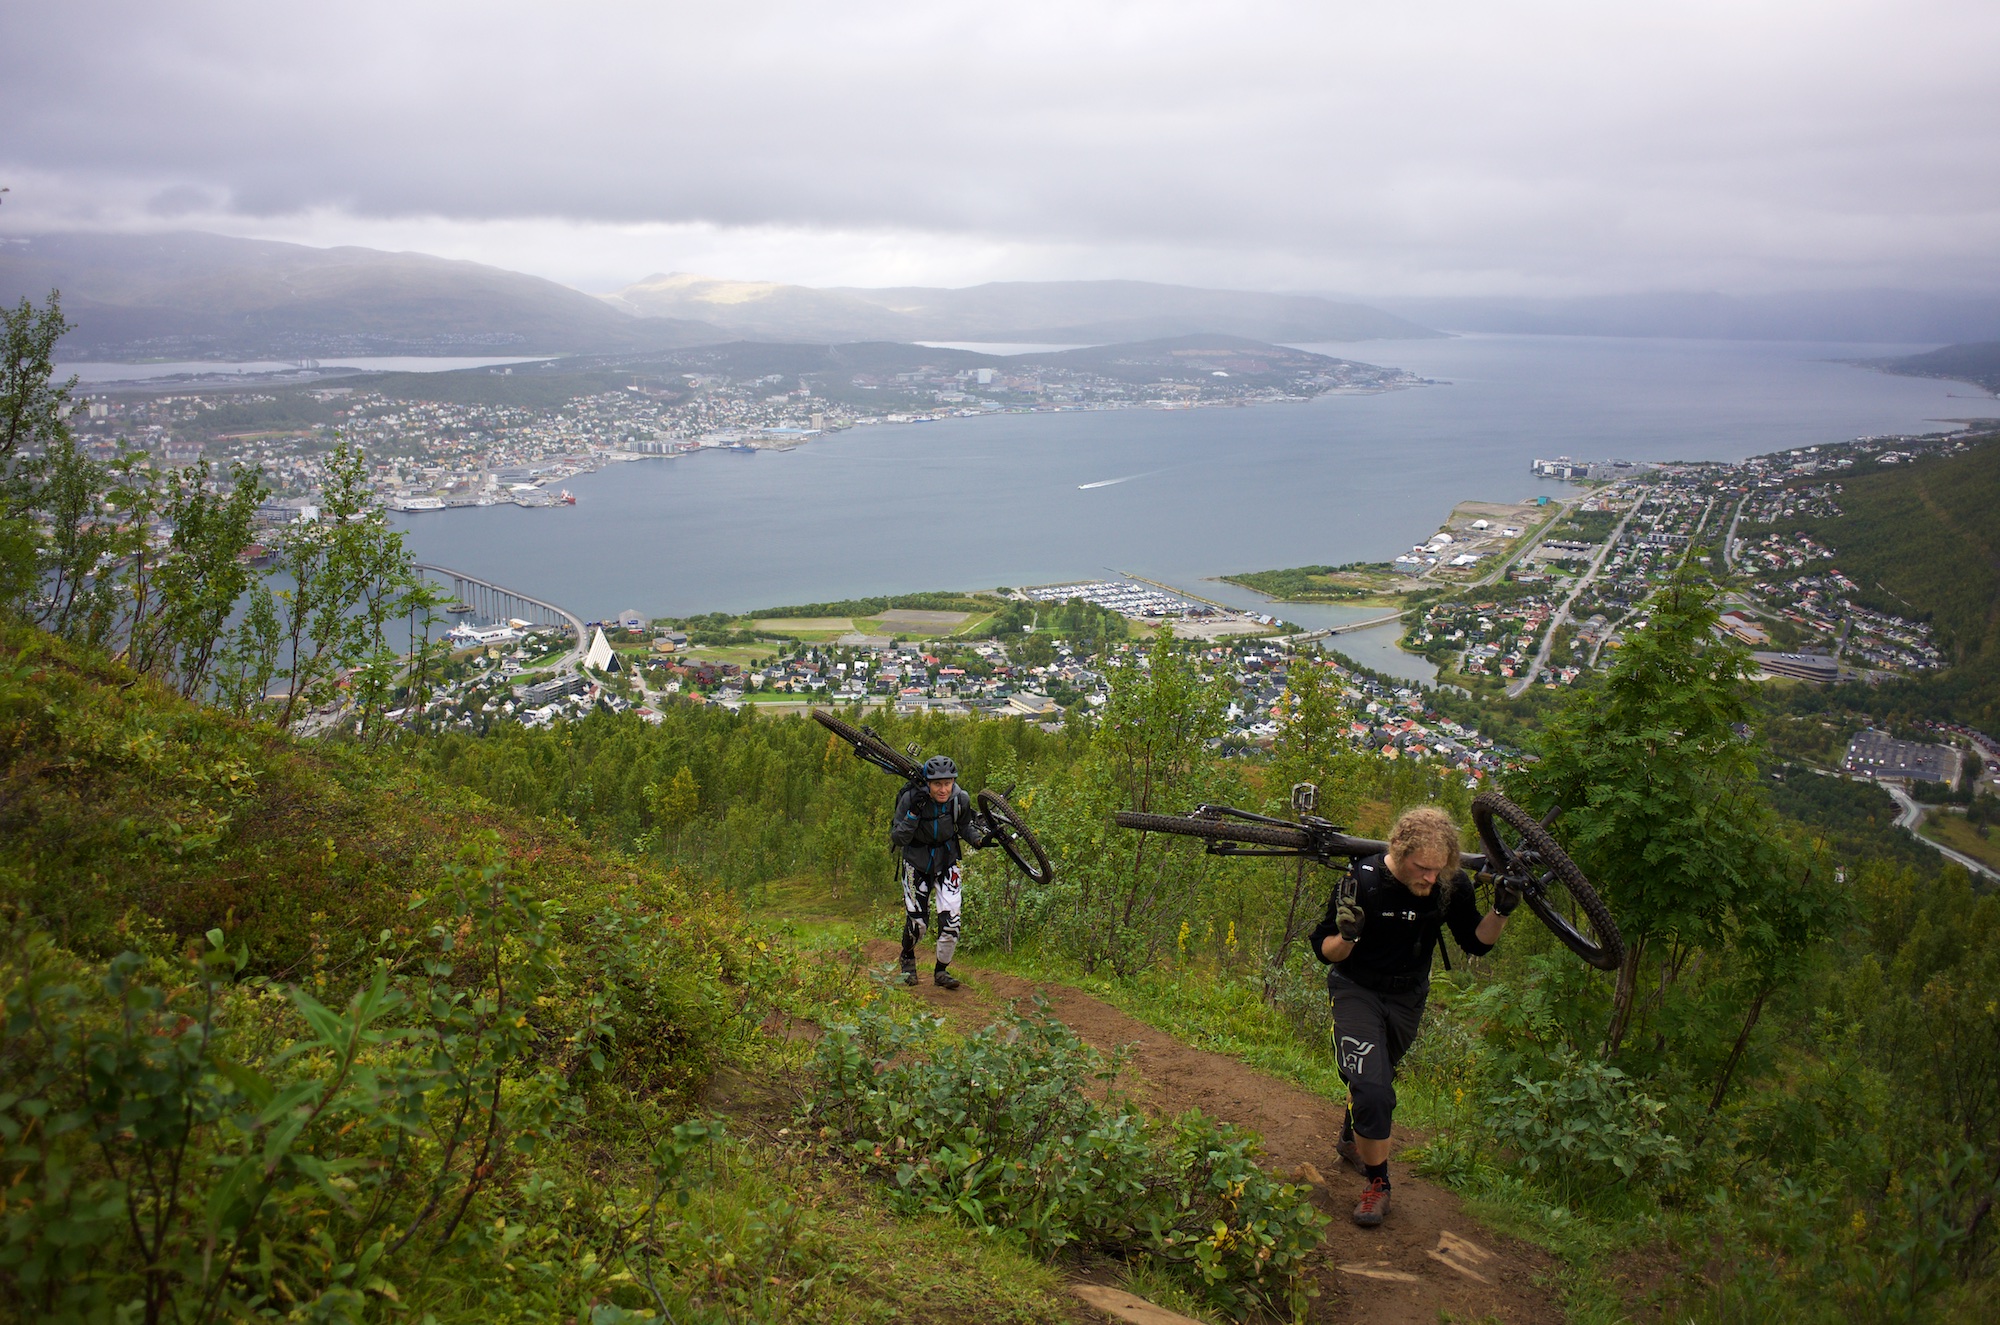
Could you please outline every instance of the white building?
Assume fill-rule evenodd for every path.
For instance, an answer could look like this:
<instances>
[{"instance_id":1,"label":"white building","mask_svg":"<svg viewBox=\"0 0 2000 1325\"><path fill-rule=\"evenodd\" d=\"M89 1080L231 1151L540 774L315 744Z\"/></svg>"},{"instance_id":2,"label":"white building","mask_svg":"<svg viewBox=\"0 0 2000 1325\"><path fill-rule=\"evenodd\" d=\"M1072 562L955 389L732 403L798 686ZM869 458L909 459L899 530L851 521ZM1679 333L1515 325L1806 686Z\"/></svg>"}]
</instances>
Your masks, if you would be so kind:
<instances>
[{"instance_id":1,"label":"white building","mask_svg":"<svg viewBox=\"0 0 2000 1325\"><path fill-rule=\"evenodd\" d=\"M601 626L597 630L585 658L585 667L596 670L615 670L612 665L616 656Z\"/></svg>"},{"instance_id":2,"label":"white building","mask_svg":"<svg viewBox=\"0 0 2000 1325\"><path fill-rule=\"evenodd\" d=\"M489 646L516 641L522 638L521 632L510 625L499 625L482 627L463 623L448 632L447 639L459 647Z\"/></svg>"}]
</instances>

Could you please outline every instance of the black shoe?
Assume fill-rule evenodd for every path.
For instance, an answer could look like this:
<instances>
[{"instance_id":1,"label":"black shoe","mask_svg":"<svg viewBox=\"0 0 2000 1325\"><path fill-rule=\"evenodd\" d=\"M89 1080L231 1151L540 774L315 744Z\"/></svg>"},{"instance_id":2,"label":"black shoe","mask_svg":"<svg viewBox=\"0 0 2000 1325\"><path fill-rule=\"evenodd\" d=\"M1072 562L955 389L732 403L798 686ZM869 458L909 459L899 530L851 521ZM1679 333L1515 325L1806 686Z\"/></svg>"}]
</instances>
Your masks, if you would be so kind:
<instances>
[{"instance_id":1,"label":"black shoe","mask_svg":"<svg viewBox=\"0 0 2000 1325\"><path fill-rule=\"evenodd\" d=\"M1366 1177L1366 1167L1359 1154L1353 1130L1350 1111L1344 1118L1341 1135L1336 1145L1336 1155L1359 1175Z\"/></svg>"},{"instance_id":2,"label":"black shoe","mask_svg":"<svg viewBox=\"0 0 2000 1325\"><path fill-rule=\"evenodd\" d=\"M934 982L937 987L948 990L955 990L961 987L962 982L947 971L942 970L934 972ZM913 977L911 983L915 982Z\"/></svg>"},{"instance_id":3,"label":"black shoe","mask_svg":"<svg viewBox=\"0 0 2000 1325\"><path fill-rule=\"evenodd\" d=\"M920 983L914 960L906 960L901 963L903 983L907 986L913 987Z\"/></svg>"}]
</instances>

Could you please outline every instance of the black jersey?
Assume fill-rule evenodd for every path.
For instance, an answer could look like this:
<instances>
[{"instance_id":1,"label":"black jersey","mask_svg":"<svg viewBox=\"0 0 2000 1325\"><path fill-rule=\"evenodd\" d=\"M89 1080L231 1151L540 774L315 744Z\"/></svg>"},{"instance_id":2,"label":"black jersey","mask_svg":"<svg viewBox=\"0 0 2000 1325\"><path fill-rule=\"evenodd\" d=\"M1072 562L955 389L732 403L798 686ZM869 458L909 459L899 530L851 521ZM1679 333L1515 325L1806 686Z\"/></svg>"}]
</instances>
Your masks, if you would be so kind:
<instances>
[{"instance_id":1,"label":"black jersey","mask_svg":"<svg viewBox=\"0 0 2000 1325\"><path fill-rule=\"evenodd\" d=\"M925 875L939 874L958 863L962 854L961 842L976 847L984 845L985 837L969 796L962 787L955 787L952 796L942 804L931 798L926 784L919 782L907 785L899 795L892 812L891 841L906 862Z\"/></svg>"},{"instance_id":2,"label":"black jersey","mask_svg":"<svg viewBox=\"0 0 2000 1325\"><path fill-rule=\"evenodd\" d=\"M1349 870L1366 922L1350 956L1333 967L1344 977L1365 988L1387 991L1412 989L1426 982L1441 930L1448 925L1459 946L1472 957L1486 954L1493 946L1477 939L1480 918L1470 882L1461 871L1447 889L1443 880L1427 897L1418 897L1393 876L1383 854L1354 862ZM1315 956L1324 962L1321 945L1325 938L1338 934L1336 915L1341 891L1336 889L1309 943Z\"/></svg>"}]
</instances>

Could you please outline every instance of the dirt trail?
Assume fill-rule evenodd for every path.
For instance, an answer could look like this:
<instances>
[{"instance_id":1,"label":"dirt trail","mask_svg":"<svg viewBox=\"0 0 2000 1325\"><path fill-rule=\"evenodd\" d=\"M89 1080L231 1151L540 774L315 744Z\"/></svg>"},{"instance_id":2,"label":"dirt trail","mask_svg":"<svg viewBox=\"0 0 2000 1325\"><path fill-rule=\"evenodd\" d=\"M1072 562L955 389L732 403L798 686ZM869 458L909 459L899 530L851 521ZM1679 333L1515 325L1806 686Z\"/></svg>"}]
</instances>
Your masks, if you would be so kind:
<instances>
[{"instance_id":1,"label":"dirt trail","mask_svg":"<svg viewBox=\"0 0 2000 1325\"><path fill-rule=\"evenodd\" d=\"M1552 1286L1557 1264L1541 1249L1491 1232L1466 1216L1456 1195L1418 1178L1408 1165L1395 1164L1393 1207L1382 1228L1360 1229L1348 1217L1363 1184L1333 1153L1342 1118L1342 1107L1224 1056L1193 1048L1075 989L955 964L965 987L950 993L932 985L925 961L922 984L907 992L953 1019L985 1024L1008 1003L1043 996L1054 1015L1094 1048L1131 1045L1131 1070L1141 1081L1134 1094L1157 1114L1172 1115L1197 1106L1210 1116L1253 1129L1261 1135L1270 1167L1296 1178L1303 1164L1313 1165L1327 1182L1314 1193L1315 1205L1333 1217L1325 1243L1313 1320L1381 1325L1437 1325L1441 1321L1560 1322L1563 1318ZM883 940L868 945L875 960L894 961L896 946ZM1415 1140L1398 1127L1393 1138L1399 1150Z\"/></svg>"}]
</instances>

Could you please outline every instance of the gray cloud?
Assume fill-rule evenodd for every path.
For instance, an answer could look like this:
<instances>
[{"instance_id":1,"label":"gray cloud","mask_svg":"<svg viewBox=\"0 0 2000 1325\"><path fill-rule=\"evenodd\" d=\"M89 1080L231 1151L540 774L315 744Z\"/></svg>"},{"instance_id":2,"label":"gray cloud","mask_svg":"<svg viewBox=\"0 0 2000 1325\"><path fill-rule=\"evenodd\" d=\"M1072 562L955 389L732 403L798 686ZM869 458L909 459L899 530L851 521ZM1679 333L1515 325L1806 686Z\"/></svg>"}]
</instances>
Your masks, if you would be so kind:
<instances>
[{"instance_id":1,"label":"gray cloud","mask_svg":"<svg viewBox=\"0 0 2000 1325\"><path fill-rule=\"evenodd\" d=\"M8 6L0 37L16 58L0 93L0 167L17 186L1 218L10 228L177 223L325 241L415 235L435 250L502 260L569 279L627 278L692 254L712 260L767 260L786 249L841 279L905 279L912 261L934 279L1103 274L1377 292L2000 283L2000 9L1984 0L1687 3L1648 7L1569 3L986 5L891 4L708 6L352 3L335 8L84 3Z\"/></svg>"}]
</instances>

